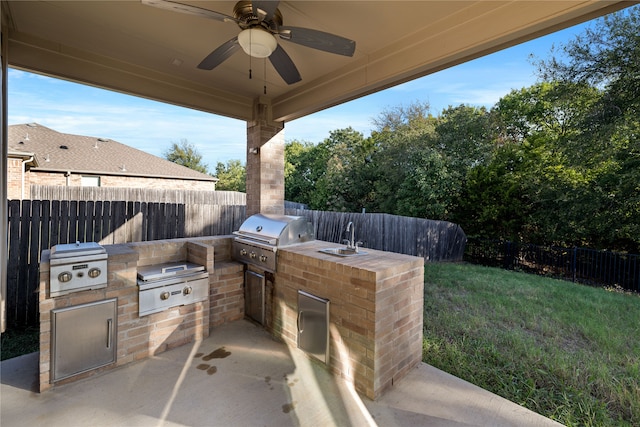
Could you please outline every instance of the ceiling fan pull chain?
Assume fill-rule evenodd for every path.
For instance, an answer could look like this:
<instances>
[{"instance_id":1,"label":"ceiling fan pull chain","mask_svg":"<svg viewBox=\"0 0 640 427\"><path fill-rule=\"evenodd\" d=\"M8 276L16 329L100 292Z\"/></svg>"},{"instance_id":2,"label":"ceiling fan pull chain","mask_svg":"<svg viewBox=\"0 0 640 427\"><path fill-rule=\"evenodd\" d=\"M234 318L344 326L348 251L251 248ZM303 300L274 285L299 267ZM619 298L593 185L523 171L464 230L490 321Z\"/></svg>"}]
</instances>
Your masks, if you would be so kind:
<instances>
[{"instance_id":1,"label":"ceiling fan pull chain","mask_svg":"<svg viewBox=\"0 0 640 427\"><path fill-rule=\"evenodd\" d=\"M263 77L264 85L264 95L268 94L267 93L266 78L266 68L267 66L266 57L264 58L263 67L264 73Z\"/></svg>"},{"instance_id":2,"label":"ceiling fan pull chain","mask_svg":"<svg viewBox=\"0 0 640 427\"><path fill-rule=\"evenodd\" d=\"M252 77L252 67L251 69L252 63L252 59L251 61L252 56L253 55L249 54L249 78L251 81ZM251 43L252 38L251 37L252 33L249 34L250 40L250 47L252 42Z\"/></svg>"}]
</instances>

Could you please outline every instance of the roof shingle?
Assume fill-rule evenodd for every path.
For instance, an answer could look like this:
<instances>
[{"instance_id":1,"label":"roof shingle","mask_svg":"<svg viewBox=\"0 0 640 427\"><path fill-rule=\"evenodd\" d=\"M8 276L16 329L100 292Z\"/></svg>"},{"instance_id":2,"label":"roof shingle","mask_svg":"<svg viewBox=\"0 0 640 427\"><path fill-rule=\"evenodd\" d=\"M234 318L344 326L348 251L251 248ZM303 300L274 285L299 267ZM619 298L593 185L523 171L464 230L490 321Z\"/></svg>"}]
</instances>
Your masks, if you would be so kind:
<instances>
[{"instance_id":1,"label":"roof shingle","mask_svg":"<svg viewBox=\"0 0 640 427\"><path fill-rule=\"evenodd\" d=\"M37 161L37 166L31 170L38 171L66 171L107 175L138 176L179 179L189 179L203 181L218 181L215 177L188 168L109 139L60 133L44 126L34 123L8 126L8 151L34 153Z\"/></svg>"}]
</instances>

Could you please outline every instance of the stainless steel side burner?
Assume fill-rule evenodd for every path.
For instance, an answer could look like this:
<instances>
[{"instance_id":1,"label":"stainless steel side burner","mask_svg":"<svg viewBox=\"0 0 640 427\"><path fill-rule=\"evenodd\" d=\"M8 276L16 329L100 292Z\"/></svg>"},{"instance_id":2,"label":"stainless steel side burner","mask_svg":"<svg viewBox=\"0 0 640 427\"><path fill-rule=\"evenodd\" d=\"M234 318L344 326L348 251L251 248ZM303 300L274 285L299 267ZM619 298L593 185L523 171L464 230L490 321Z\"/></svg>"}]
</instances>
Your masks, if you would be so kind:
<instances>
[{"instance_id":1,"label":"stainless steel side burner","mask_svg":"<svg viewBox=\"0 0 640 427\"><path fill-rule=\"evenodd\" d=\"M209 288L208 273L202 265L185 262L174 262L143 267L139 267L137 272L139 292L139 317L159 312L174 307L206 300L208 298Z\"/></svg>"},{"instance_id":2,"label":"stainless steel side burner","mask_svg":"<svg viewBox=\"0 0 640 427\"><path fill-rule=\"evenodd\" d=\"M61 244L53 246L50 253L50 297L56 297L79 291L103 288L107 286L107 252L102 246L94 242L83 243L77 242L72 244Z\"/></svg>"},{"instance_id":3,"label":"stainless steel side burner","mask_svg":"<svg viewBox=\"0 0 640 427\"><path fill-rule=\"evenodd\" d=\"M238 231L234 232L235 237L233 241L233 258L243 263L253 265L265 271L275 272L276 270L278 248L289 246L309 241L314 240L313 225L303 217L295 216L264 214L256 214L246 219Z\"/></svg>"}]
</instances>

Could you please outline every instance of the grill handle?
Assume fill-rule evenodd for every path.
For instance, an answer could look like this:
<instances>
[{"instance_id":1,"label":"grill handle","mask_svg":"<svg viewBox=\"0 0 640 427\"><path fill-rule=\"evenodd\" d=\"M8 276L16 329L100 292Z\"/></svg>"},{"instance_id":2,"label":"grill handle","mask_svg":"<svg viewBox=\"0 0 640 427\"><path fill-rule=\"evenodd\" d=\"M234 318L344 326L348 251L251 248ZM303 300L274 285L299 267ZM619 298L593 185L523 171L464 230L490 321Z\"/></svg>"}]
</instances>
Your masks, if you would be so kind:
<instances>
[{"instance_id":1,"label":"grill handle","mask_svg":"<svg viewBox=\"0 0 640 427\"><path fill-rule=\"evenodd\" d=\"M269 245L276 245L278 240L274 238L270 238L259 236L253 234L249 235L236 231L231 233L238 236L237 240L242 240L250 243L255 242L260 242Z\"/></svg>"},{"instance_id":2,"label":"grill handle","mask_svg":"<svg viewBox=\"0 0 640 427\"><path fill-rule=\"evenodd\" d=\"M162 268L162 274L164 274L168 272L182 271L186 271L187 269L187 265L185 264L182 265L165 267Z\"/></svg>"}]
</instances>

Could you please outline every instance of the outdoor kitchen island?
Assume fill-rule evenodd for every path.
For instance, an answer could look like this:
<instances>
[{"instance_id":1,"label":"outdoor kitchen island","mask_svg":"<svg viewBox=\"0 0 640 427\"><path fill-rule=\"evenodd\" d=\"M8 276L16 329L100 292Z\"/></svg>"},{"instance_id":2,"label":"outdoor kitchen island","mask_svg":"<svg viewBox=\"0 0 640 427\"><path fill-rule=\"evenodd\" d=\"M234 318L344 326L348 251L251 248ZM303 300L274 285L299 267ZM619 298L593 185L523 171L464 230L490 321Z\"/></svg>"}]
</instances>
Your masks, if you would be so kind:
<instances>
[{"instance_id":1,"label":"outdoor kitchen island","mask_svg":"<svg viewBox=\"0 0 640 427\"><path fill-rule=\"evenodd\" d=\"M111 245L104 246L108 257L108 282L106 287L75 292L56 297L50 295L49 251L44 251L40 271L41 278L40 289L40 392L52 388L55 384L64 384L156 355L162 352L214 334L218 326L241 319L244 315L243 285L245 265L232 259L232 236L212 236ZM265 328L296 351L298 334L298 291L329 301L328 324L329 344L326 364L329 370L354 385L357 391L374 400L421 361L423 320L423 258L362 248L366 253L343 258L318 251L339 245L316 240L278 248L277 270L268 275ZM115 335L112 343L117 349L115 360L108 365L55 381L52 371L52 312L114 301L118 313L109 314ZM140 317L139 291L135 276L143 267L162 263L183 261L193 262L204 266L208 272L209 299L170 309Z\"/></svg>"},{"instance_id":2,"label":"outdoor kitchen island","mask_svg":"<svg viewBox=\"0 0 640 427\"><path fill-rule=\"evenodd\" d=\"M295 347L297 342L298 320L298 291L301 290L330 301L329 324L330 339L328 367L337 375L354 384L357 391L374 401L422 360L424 264L423 258L362 248L367 254L342 257L319 252L339 245L318 240L278 249L278 264L273 287L271 301L267 300L271 313L265 326L275 335Z\"/></svg>"}]
</instances>

